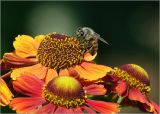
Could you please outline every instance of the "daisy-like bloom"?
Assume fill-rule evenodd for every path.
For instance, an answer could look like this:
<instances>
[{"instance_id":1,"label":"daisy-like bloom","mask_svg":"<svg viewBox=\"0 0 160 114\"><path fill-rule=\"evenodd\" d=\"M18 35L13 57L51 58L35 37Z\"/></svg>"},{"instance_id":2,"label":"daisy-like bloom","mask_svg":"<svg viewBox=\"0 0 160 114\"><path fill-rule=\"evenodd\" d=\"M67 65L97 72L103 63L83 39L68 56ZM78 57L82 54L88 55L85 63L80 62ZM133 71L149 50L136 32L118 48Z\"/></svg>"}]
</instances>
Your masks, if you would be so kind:
<instances>
[{"instance_id":1,"label":"daisy-like bloom","mask_svg":"<svg viewBox=\"0 0 160 114\"><path fill-rule=\"evenodd\" d=\"M96 80L105 76L107 72L108 72L112 69L111 68L106 66L95 64L92 60L95 58L96 54L92 56L90 53L87 53L83 54L84 51L83 51L79 41L77 38L72 37L61 34L54 33L50 33L50 34L44 36L42 35L35 37L35 39L29 36L21 35L23 36L18 36L14 42L15 52L13 53L9 53L5 54L3 60L2 64L3 68L11 67L12 68L24 66L26 65L28 67L17 68L19 69L13 69L13 71L11 74L11 79L15 79L20 76L22 72L25 72L32 71L33 74L41 79L45 79L47 83L48 78L50 79L62 73L71 74L69 73L75 71L79 74L80 78L85 79L90 81L92 80ZM46 77L49 76L51 77Z\"/></svg>"},{"instance_id":2,"label":"daisy-like bloom","mask_svg":"<svg viewBox=\"0 0 160 114\"><path fill-rule=\"evenodd\" d=\"M118 68L117 66L107 77L104 77L104 81L106 82L110 82L112 83L111 88L112 91L115 92L120 96L124 98L124 101L129 99L131 101L136 101L142 104L143 107L146 111L151 112L158 113L159 111L158 105L157 105L152 101L149 98L148 94L150 91L150 81L148 73L141 67L135 64L127 64ZM105 86L108 87L108 85Z\"/></svg>"},{"instance_id":3,"label":"daisy-like bloom","mask_svg":"<svg viewBox=\"0 0 160 114\"><path fill-rule=\"evenodd\" d=\"M0 79L0 104L1 106L5 106L9 104L11 99L13 98L13 94L12 94L4 80L1 78Z\"/></svg>"},{"instance_id":4,"label":"daisy-like bloom","mask_svg":"<svg viewBox=\"0 0 160 114\"><path fill-rule=\"evenodd\" d=\"M51 80L46 84L41 80L35 76L31 74L25 74L24 76L18 77L16 81L13 81L13 86L16 91L26 95L28 97L23 97L15 98L11 101L10 106L14 111L15 109L17 113L24 113L22 112L29 113L37 113L41 114L45 113L50 114L54 113L55 114L66 113L70 114L75 113L79 114L87 112L88 113L92 114L97 112L111 114L119 112L118 107L119 105L116 103L106 102L102 101L92 100L89 98L87 98L87 95L103 95L107 92L106 91L103 85L92 84L92 85L87 86L83 85L76 79L72 77L68 76L58 76Z\"/></svg>"}]
</instances>

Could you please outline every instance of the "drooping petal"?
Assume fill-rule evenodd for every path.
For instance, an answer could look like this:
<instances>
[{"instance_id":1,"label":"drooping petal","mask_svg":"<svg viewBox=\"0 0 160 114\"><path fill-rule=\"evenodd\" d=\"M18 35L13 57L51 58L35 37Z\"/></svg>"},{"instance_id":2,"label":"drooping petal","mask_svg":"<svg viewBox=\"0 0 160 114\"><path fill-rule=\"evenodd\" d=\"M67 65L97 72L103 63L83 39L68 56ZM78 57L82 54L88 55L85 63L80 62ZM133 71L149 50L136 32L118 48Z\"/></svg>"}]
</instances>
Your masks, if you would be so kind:
<instances>
[{"instance_id":1,"label":"drooping petal","mask_svg":"<svg viewBox=\"0 0 160 114\"><path fill-rule=\"evenodd\" d=\"M86 61L90 61L94 60L97 55L97 53L92 56L90 53L87 53L85 54L83 59Z\"/></svg>"},{"instance_id":2,"label":"drooping petal","mask_svg":"<svg viewBox=\"0 0 160 114\"><path fill-rule=\"evenodd\" d=\"M58 76L58 74L56 70L52 69L48 69L47 74L45 80L46 85L49 81Z\"/></svg>"},{"instance_id":3,"label":"drooping petal","mask_svg":"<svg viewBox=\"0 0 160 114\"><path fill-rule=\"evenodd\" d=\"M19 56L18 56L14 53L5 53L2 60L1 61L1 70L7 70L12 68L16 68L28 66L33 65L37 63L37 61L36 57L28 58L23 58Z\"/></svg>"},{"instance_id":4,"label":"drooping petal","mask_svg":"<svg viewBox=\"0 0 160 114\"><path fill-rule=\"evenodd\" d=\"M115 90L118 95L119 96L126 97L128 92L128 87L127 83L121 80L119 80L115 85L114 90L115 88Z\"/></svg>"},{"instance_id":5,"label":"drooping petal","mask_svg":"<svg viewBox=\"0 0 160 114\"><path fill-rule=\"evenodd\" d=\"M13 110L16 110L16 112L27 112L35 109L39 106L46 102L44 98L40 97L27 97L29 98L22 97L18 97L20 98L15 98L11 101L10 106Z\"/></svg>"},{"instance_id":6,"label":"drooping petal","mask_svg":"<svg viewBox=\"0 0 160 114\"><path fill-rule=\"evenodd\" d=\"M54 113L55 114L74 114L72 109L68 109L64 107L58 107Z\"/></svg>"},{"instance_id":7,"label":"drooping petal","mask_svg":"<svg viewBox=\"0 0 160 114\"><path fill-rule=\"evenodd\" d=\"M153 113L154 111L154 114L159 114L160 112L160 106L154 102L152 100L151 103L153 105L154 109Z\"/></svg>"},{"instance_id":8,"label":"drooping petal","mask_svg":"<svg viewBox=\"0 0 160 114\"><path fill-rule=\"evenodd\" d=\"M41 96L42 92L42 89L44 82L39 79L35 76L31 74L27 73L25 74L22 75L24 76L19 77L14 81L13 82L13 86L16 91L29 96L34 96L36 97Z\"/></svg>"},{"instance_id":9,"label":"drooping petal","mask_svg":"<svg viewBox=\"0 0 160 114\"><path fill-rule=\"evenodd\" d=\"M46 104L46 105L41 107L40 109L36 109L34 112L37 114L53 114L53 113L55 109L55 105L51 104Z\"/></svg>"},{"instance_id":10,"label":"drooping petal","mask_svg":"<svg viewBox=\"0 0 160 114\"><path fill-rule=\"evenodd\" d=\"M111 114L111 113L115 114L119 112L118 107L120 106L116 103L108 102L101 101L97 101L88 99L86 101L88 102L86 104L91 107L96 111L100 113L102 113Z\"/></svg>"},{"instance_id":11,"label":"drooping petal","mask_svg":"<svg viewBox=\"0 0 160 114\"><path fill-rule=\"evenodd\" d=\"M106 90L103 85L91 84L93 85L90 85L83 88L86 90L86 94L97 95L104 95L106 92Z\"/></svg>"},{"instance_id":12,"label":"drooping petal","mask_svg":"<svg viewBox=\"0 0 160 114\"><path fill-rule=\"evenodd\" d=\"M128 98L131 100L133 100L138 101L142 103L148 103L146 96L141 93L140 90L139 90L135 88L131 88L129 92Z\"/></svg>"},{"instance_id":13,"label":"drooping petal","mask_svg":"<svg viewBox=\"0 0 160 114\"><path fill-rule=\"evenodd\" d=\"M97 113L93 111L93 110L86 106L81 107L88 113L86 114L95 114Z\"/></svg>"},{"instance_id":14,"label":"drooping petal","mask_svg":"<svg viewBox=\"0 0 160 114\"><path fill-rule=\"evenodd\" d=\"M150 102L145 103L141 104L143 103L139 104L140 108L141 109L148 112L156 114L159 114L160 110L160 106L157 106L159 105L154 102L150 100L148 101Z\"/></svg>"},{"instance_id":15,"label":"drooping petal","mask_svg":"<svg viewBox=\"0 0 160 114\"><path fill-rule=\"evenodd\" d=\"M75 66L75 68L74 68L80 75L80 77L85 79L89 80L93 81L91 80L96 80L105 76L107 72L109 72L113 69L111 68L106 66L100 65L93 63L84 62L79 65Z\"/></svg>"},{"instance_id":16,"label":"drooping petal","mask_svg":"<svg viewBox=\"0 0 160 114\"><path fill-rule=\"evenodd\" d=\"M0 104L1 106L5 106L9 104L11 99L13 98L13 95L9 89L5 82L1 77L0 80Z\"/></svg>"},{"instance_id":17,"label":"drooping petal","mask_svg":"<svg viewBox=\"0 0 160 114\"><path fill-rule=\"evenodd\" d=\"M41 64L37 64L32 66L20 68L13 70L13 72L11 74L11 78L14 80L16 80L17 77L19 77L25 73L31 73L36 76L40 79L44 79L45 78L47 74L48 68L43 66Z\"/></svg>"}]
</instances>

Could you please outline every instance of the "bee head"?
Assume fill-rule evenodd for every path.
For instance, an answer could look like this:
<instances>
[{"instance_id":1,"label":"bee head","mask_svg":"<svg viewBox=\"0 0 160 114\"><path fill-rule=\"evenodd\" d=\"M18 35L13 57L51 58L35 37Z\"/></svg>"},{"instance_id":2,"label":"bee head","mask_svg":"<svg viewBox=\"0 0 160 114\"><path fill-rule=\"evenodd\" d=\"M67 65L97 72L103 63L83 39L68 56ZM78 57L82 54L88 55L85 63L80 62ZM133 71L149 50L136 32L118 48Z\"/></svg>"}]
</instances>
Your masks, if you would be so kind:
<instances>
[{"instance_id":1,"label":"bee head","mask_svg":"<svg viewBox=\"0 0 160 114\"><path fill-rule=\"evenodd\" d=\"M80 27L78 28L77 28L74 34L74 36L78 38L82 37L86 38L84 37L87 37L87 35L93 35L94 33L94 32L91 28L87 27Z\"/></svg>"},{"instance_id":2,"label":"bee head","mask_svg":"<svg viewBox=\"0 0 160 114\"><path fill-rule=\"evenodd\" d=\"M80 28L77 28L74 34L74 36L78 38L83 37L84 37L84 32L82 28L83 27L78 27Z\"/></svg>"}]
</instances>

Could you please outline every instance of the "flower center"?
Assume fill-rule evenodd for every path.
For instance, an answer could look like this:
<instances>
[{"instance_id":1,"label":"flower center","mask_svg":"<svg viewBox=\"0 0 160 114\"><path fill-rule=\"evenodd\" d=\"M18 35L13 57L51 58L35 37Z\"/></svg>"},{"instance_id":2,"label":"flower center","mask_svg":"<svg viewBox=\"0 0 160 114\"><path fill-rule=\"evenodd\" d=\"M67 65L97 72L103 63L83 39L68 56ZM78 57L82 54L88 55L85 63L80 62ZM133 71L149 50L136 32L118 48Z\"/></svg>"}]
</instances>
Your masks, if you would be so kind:
<instances>
[{"instance_id":1,"label":"flower center","mask_svg":"<svg viewBox=\"0 0 160 114\"><path fill-rule=\"evenodd\" d=\"M81 63L83 57L82 54L82 50L80 48L79 41L75 38L63 35L61 34L53 33L46 35L46 36L42 41L38 49L38 51L37 55L39 63L40 63L44 66L58 70L60 69L67 68L73 65L75 65Z\"/></svg>"},{"instance_id":2,"label":"flower center","mask_svg":"<svg viewBox=\"0 0 160 114\"><path fill-rule=\"evenodd\" d=\"M67 108L74 108L84 104L85 102L85 97L86 99L85 93L82 86L77 80L72 77L68 76L61 76L57 77L50 81L44 89L43 92L44 92L44 96L46 100L47 101L54 104L54 105L59 106L63 106Z\"/></svg>"},{"instance_id":3,"label":"flower center","mask_svg":"<svg viewBox=\"0 0 160 114\"><path fill-rule=\"evenodd\" d=\"M143 93L149 93L150 89L151 88L144 83L139 80L133 76L129 74L125 71L116 67L115 69L114 67L114 71L112 73L113 75L118 77L125 81L126 82L127 82L130 87L134 87L138 89Z\"/></svg>"}]
</instances>

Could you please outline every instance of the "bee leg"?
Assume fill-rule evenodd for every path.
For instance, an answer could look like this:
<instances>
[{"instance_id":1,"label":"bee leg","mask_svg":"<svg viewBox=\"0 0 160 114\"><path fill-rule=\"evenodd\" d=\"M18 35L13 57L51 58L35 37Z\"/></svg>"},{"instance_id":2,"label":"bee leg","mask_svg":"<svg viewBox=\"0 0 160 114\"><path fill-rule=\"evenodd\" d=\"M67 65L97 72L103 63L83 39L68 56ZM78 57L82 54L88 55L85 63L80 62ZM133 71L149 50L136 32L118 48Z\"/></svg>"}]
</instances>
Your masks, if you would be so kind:
<instances>
[{"instance_id":1,"label":"bee leg","mask_svg":"<svg viewBox=\"0 0 160 114\"><path fill-rule=\"evenodd\" d=\"M92 55L92 56L96 53L93 46L87 51Z\"/></svg>"},{"instance_id":2,"label":"bee leg","mask_svg":"<svg viewBox=\"0 0 160 114\"><path fill-rule=\"evenodd\" d=\"M86 52L84 49L82 52L83 56Z\"/></svg>"}]
</instances>

